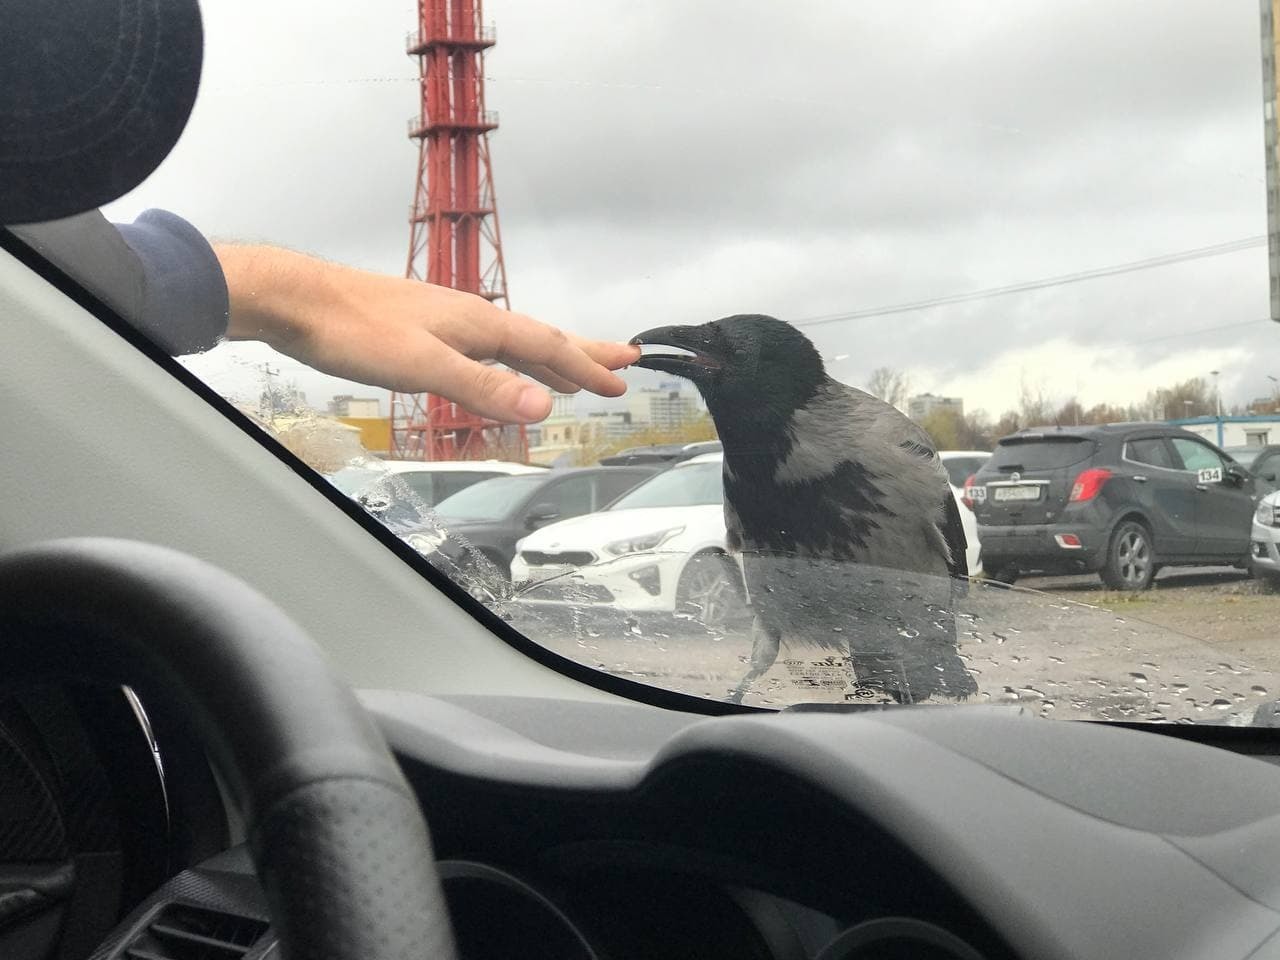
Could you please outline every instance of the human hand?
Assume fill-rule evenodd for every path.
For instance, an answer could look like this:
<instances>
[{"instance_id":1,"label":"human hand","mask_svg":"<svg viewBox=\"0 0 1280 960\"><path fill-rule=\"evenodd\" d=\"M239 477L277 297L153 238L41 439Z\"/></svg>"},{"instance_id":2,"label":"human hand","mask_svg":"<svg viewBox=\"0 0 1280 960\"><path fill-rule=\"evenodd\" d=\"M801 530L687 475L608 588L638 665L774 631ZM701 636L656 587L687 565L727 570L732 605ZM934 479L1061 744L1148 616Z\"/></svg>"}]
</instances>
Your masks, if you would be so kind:
<instances>
[{"instance_id":1,"label":"human hand","mask_svg":"<svg viewBox=\"0 0 1280 960\"><path fill-rule=\"evenodd\" d=\"M605 396L620 396L627 385L612 372L637 360L639 347L581 338L518 313L503 310L480 297L432 284L353 269L275 247L215 244L214 249L227 279L231 308L227 338L260 340L322 372L404 393L429 392L445 396L477 414L508 422L537 422L550 414L551 395L512 370L519 371L559 392L570 393L583 389ZM487 360L505 363L512 371L481 362Z\"/></svg>"}]
</instances>

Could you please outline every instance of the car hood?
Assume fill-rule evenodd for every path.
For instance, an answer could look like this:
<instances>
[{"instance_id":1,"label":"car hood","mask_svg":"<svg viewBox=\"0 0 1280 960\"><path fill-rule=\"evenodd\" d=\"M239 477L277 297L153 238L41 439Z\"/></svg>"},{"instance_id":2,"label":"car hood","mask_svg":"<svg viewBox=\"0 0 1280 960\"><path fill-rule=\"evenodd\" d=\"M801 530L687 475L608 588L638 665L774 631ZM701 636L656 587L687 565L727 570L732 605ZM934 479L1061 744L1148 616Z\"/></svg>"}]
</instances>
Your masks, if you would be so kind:
<instances>
[{"instance_id":1,"label":"car hood","mask_svg":"<svg viewBox=\"0 0 1280 960\"><path fill-rule=\"evenodd\" d=\"M540 551L565 550L591 550L613 541L669 528L682 526L693 532L704 532L709 539L724 539L723 507L717 504L683 507L659 507L604 511L557 522L532 533L521 541L519 549Z\"/></svg>"}]
</instances>

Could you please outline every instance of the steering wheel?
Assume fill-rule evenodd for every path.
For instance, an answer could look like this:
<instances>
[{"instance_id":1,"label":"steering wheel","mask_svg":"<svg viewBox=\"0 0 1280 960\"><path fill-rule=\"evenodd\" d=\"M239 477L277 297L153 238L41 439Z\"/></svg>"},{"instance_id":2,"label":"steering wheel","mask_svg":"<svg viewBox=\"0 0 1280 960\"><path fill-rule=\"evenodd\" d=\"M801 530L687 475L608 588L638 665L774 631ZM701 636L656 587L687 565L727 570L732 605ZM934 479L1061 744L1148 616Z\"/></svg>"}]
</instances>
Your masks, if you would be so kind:
<instances>
[{"instance_id":1,"label":"steering wheel","mask_svg":"<svg viewBox=\"0 0 1280 960\"><path fill-rule=\"evenodd\" d=\"M41 676L130 684L148 697L165 697L191 721L247 823L250 849L285 957L352 960L453 960L453 941L426 825L416 800L378 730L348 688L332 674L312 640L269 600L226 572L181 553L131 541L93 538L56 541L0 555L0 675L10 678Z\"/></svg>"}]
</instances>

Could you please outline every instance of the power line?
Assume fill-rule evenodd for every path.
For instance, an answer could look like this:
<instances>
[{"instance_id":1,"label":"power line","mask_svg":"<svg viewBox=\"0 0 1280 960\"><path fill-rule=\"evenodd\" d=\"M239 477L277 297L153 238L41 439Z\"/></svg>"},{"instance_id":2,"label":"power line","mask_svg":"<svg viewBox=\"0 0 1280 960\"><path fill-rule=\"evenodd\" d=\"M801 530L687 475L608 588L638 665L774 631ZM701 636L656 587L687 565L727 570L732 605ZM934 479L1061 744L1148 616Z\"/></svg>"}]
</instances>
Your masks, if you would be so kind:
<instances>
[{"instance_id":1,"label":"power line","mask_svg":"<svg viewBox=\"0 0 1280 960\"><path fill-rule=\"evenodd\" d=\"M835 314L821 315L792 321L793 325L799 327L814 326L879 317L1037 290L1161 267L1188 261L1218 256L1264 246L1268 243L1266 234L1238 240L1057 276L956 294Z\"/></svg>"}]
</instances>

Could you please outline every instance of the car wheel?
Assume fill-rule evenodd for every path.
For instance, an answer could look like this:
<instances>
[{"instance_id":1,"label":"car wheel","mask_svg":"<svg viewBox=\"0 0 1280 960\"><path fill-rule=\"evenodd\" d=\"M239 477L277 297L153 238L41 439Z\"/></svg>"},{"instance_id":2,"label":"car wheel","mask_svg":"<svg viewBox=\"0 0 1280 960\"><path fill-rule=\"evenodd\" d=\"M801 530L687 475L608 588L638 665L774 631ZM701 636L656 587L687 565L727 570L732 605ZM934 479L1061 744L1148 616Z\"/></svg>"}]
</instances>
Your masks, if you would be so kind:
<instances>
[{"instance_id":1,"label":"car wheel","mask_svg":"<svg viewBox=\"0 0 1280 960\"><path fill-rule=\"evenodd\" d=\"M1019 577L1020 573L1016 565L1008 564L994 567L984 573L985 578L995 582L1011 585L1015 583Z\"/></svg>"},{"instance_id":2,"label":"car wheel","mask_svg":"<svg viewBox=\"0 0 1280 960\"><path fill-rule=\"evenodd\" d=\"M1133 592L1142 591L1149 588L1157 568L1153 541L1145 526L1135 521L1125 521L1118 526L1112 536L1105 564L1100 574L1103 581L1110 589Z\"/></svg>"},{"instance_id":3,"label":"car wheel","mask_svg":"<svg viewBox=\"0 0 1280 960\"><path fill-rule=\"evenodd\" d=\"M694 556L683 570L676 591L675 611L677 615L686 616L708 628L721 629L745 612L744 592L740 576L733 561L721 554L705 553Z\"/></svg>"}]
</instances>

